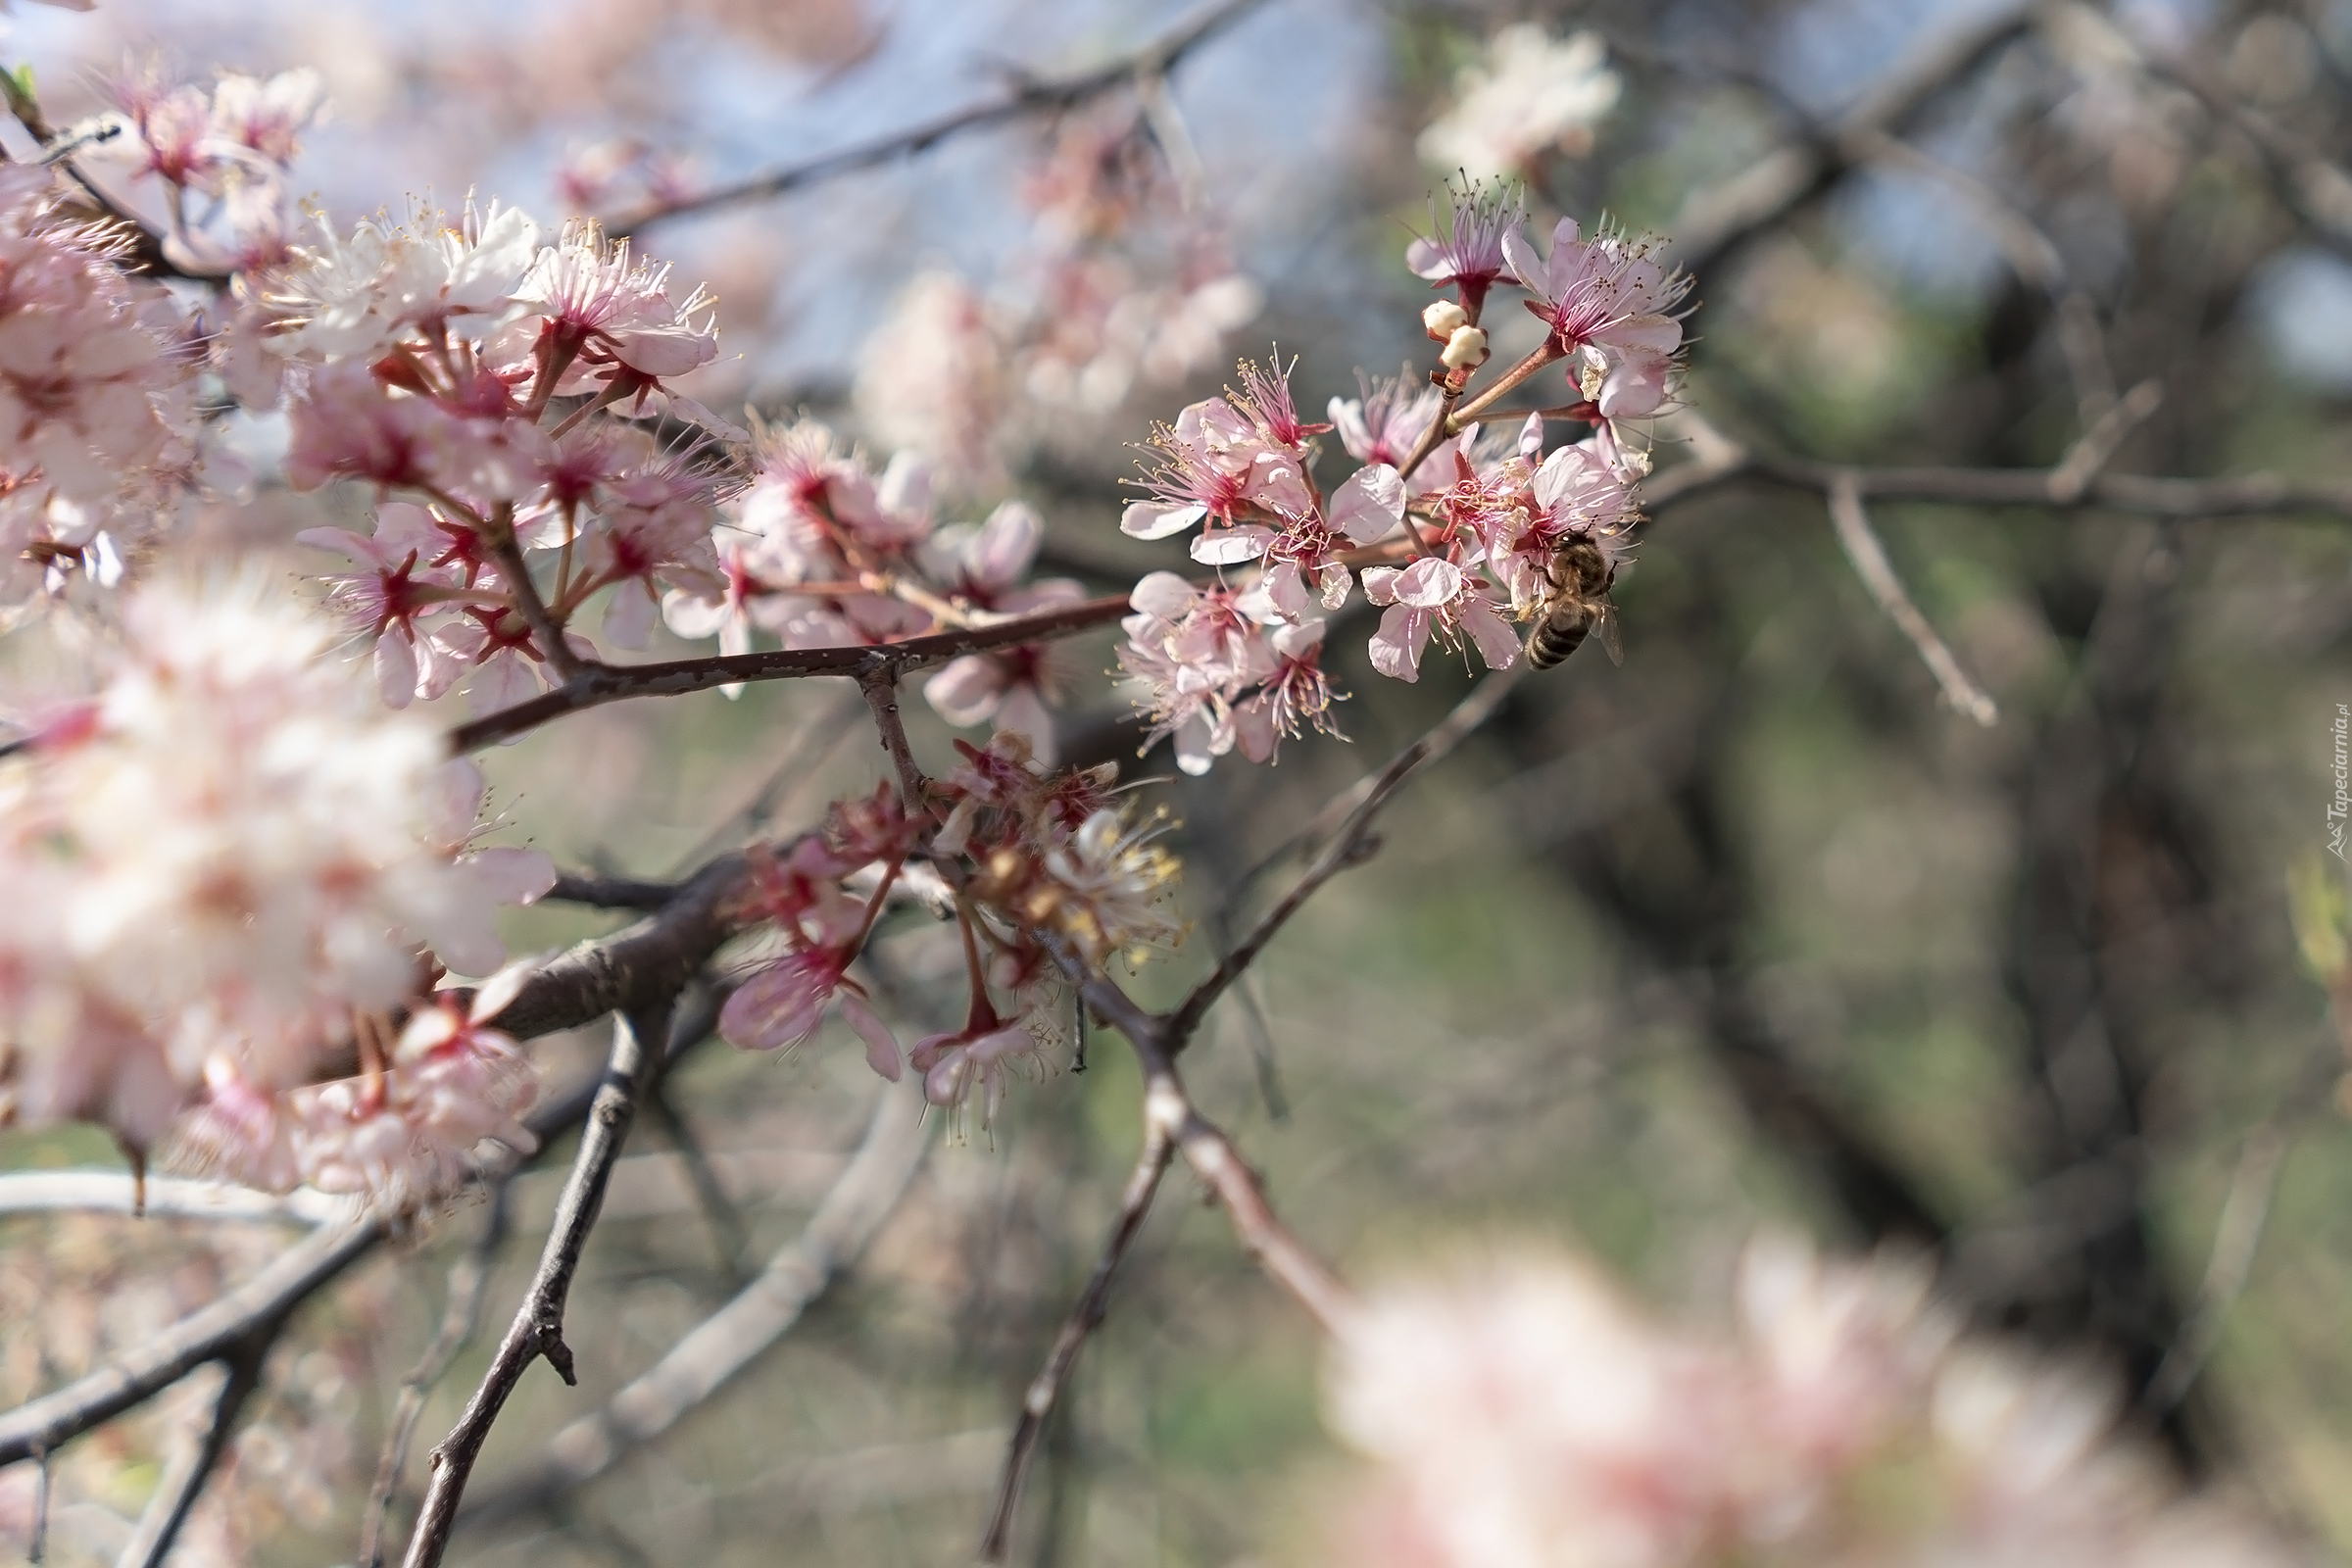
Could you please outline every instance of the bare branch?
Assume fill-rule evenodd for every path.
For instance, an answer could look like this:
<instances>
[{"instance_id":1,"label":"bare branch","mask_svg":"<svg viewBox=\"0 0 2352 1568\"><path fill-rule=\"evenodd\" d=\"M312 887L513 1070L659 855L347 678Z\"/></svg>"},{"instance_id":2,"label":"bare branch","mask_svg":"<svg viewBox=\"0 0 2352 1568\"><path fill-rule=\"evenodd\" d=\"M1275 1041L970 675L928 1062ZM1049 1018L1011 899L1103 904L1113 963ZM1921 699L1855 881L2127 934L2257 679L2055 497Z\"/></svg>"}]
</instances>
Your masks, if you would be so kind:
<instances>
[{"instance_id":1,"label":"bare branch","mask_svg":"<svg viewBox=\"0 0 2352 1568\"><path fill-rule=\"evenodd\" d=\"M964 131L997 124L1034 113L1066 111L1130 83L1165 76L1194 49L1258 6L1263 0L1223 0L1148 44L1087 72L1060 78L1041 78L1020 82L999 100L954 111L917 125L798 164L639 212L605 225L609 234L619 239L666 220L783 195L789 191L925 151Z\"/></svg>"},{"instance_id":2,"label":"bare branch","mask_svg":"<svg viewBox=\"0 0 2352 1568\"><path fill-rule=\"evenodd\" d=\"M540 1507L611 1468L634 1447L659 1436L708 1399L793 1327L809 1302L858 1258L903 1197L929 1148L919 1095L886 1089L858 1150L798 1239L772 1257L759 1278L612 1397L599 1412L566 1425L523 1475L486 1491L459 1516L464 1528L492 1524Z\"/></svg>"},{"instance_id":3,"label":"bare branch","mask_svg":"<svg viewBox=\"0 0 2352 1568\"><path fill-rule=\"evenodd\" d=\"M198 1443L169 1465L133 1536L118 1558L117 1568L159 1568L170 1552L178 1532L225 1449L230 1433L244 1403L258 1386L266 1356L280 1325L272 1322L223 1358L224 1379L207 1428Z\"/></svg>"},{"instance_id":4,"label":"bare branch","mask_svg":"<svg viewBox=\"0 0 2352 1568\"><path fill-rule=\"evenodd\" d=\"M696 692L737 682L837 675L864 678L881 669L901 674L968 654L1061 638L1115 621L1131 611L1127 598L1119 595L980 627L942 632L876 647L854 646L773 651L633 665L591 664L552 692L454 728L449 739L454 753L469 752L526 732L557 717L621 700Z\"/></svg>"},{"instance_id":5,"label":"bare branch","mask_svg":"<svg viewBox=\"0 0 2352 1568\"><path fill-rule=\"evenodd\" d=\"M531 1363L543 1355L567 1385L576 1385L573 1356L562 1334L568 1291L642 1094L663 1054L671 1003L665 998L616 1018L611 1054L533 1281L477 1390L450 1435L432 1451L433 1470L405 1560L406 1568L431 1568L442 1559L467 1479L500 1410Z\"/></svg>"},{"instance_id":6,"label":"bare branch","mask_svg":"<svg viewBox=\"0 0 2352 1568\"><path fill-rule=\"evenodd\" d=\"M2245 1287L2265 1228L2287 1147L2286 1133L2275 1118L2257 1128L2242 1149L2217 1226L2203 1280L2177 1336L2142 1392L2138 1405L2144 1414L2159 1417L2180 1403L2193 1386L2215 1348L2229 1313Z\"/></svg>"},{"instance_id":7,"label":"bare branch","mask_svg":"<svg viewBox=\"0 0 2352 1568\"><path fill-rule=\"evenodd\" d=\"M1336 812L1344 812L1319 857L1287 894L1168 1017L1166 1036L1171 1054L1180 1053L1217 999L1235 982L1297 910L1330 878L1364 858L1371 823L1399 787L1420 767L1448 754L1467 735L1490 718L1525 672L1524 664L1491 674L1439 724L1401 751L1381 770L1334 801L1298 838L1308 843L1323 839L1325 822ZM1245 885L1255 876L1254 870L1243 879Z\"/></svg>"},{"instance_id":8,"label":"bare branch","mask_svg":"<svg viewBox=\"0 0 2352 1568\"><path fill-rule=\"evenodd\" d=\"M897 689L899 673L896 667L884 664L860 674L858 683L874 718L881 745L891 760L898 779L903 807L910 814L922 811L928 782L914 759L900 711Z\"/></svg>"},{"instance_id":9,"label":"bare branch","mask_svg":"<svg viewBox=\"0 0 2352 1568\"><path fill-rule=\"evenodd\" d=\"M1901 632L1909 639L1936 679L1949 705L1985 727L1997 720L1997 706L1967 673L1908 595L1868 520L1855 479L1842 474L1832 481L1828 508L1841 545L1869 592Z\"/></svg>"},{"instance_id":10,"label":"bare branch","mask_svg":"<svg viewBox=\"0 0 2352 1568\"><path fill-rule=\"evenodd\" d=\"M2026 29L2035 7L2011 0L1966 27L1936 40L1883 77L1862 100L1809 140L1777 147L1732 177L1693 193L1683 203L1671 227L1680 259L1689 270L1703 275L1712 271L1729 252L1827 190L1849 169L1871 156L1870 135L1894 130Z\"/></svg>"},{"instance_id":11,"label":"bare branch","mask_svg":"<svg viewBox=\"0 0 2352 1568\"><path fill-rule=\"evenodd\" d=\"M540 596L513 530L512 503L501 503L482 534L485 548L506 581L515 609L530 629L550 667L566 681L574 680L588 667L570 647Z\"/></svg>"},{"instance_id":12,"label":"bare branch","mask_svg":"<svg viewBox=\"0 0 2352 1568\"><path fill-rule=\"evenodd\" d=\"M2160 408L2164 393L2162 383L2153 379L2139 381L2121 401L2114 404L2070 448L2048 479L2048 493L2053 500L2065 505L2079 499L2106 466L2128 436Z\"/></svg>"},{"instance_id":13,"label":"bare branch","mask_svg":"<svg viewBox=\"0 0 2352 1568\"><path fill-rule=\"evenodd\" d=\"M384 1529L393 1497L399 1488L409 1449L432 1387L438 1383L475 1333L490 1273L509 1234L511 1179L494 1183L481 1231L450 1272L444 1313L435 1337L402 1384L388 1435L364 1517L357 1568L381 1568Z\"/></svg>"},{"instance_id":14,"label":"bare branch","mask_svg":"<svg viewBox=\"0 0 2352 1568\"><path fill-rule=\"evenodd\" d=\"M133 1180L127 1170L100 1168L0 1173L0 1214L73 1211L235 1221L282 1221L315 1226L350 1219L358 1209L353 1200L303 1188L282 1195L223 1182L147 1176L143 1208L136 1201Z\"/></svg>"},{"instance_id":15,"label":"bare branch","mask_svg":"<svg viewBox=\"0 0 2352 1568\"><path fill-rule=\"evenodd\" d=\"M747 1239L742 1219L717 1177L698 1138L670 1099L666 1082L656 1082L645 1097L643 1110L670 1146L685 1173L688 1188L710 1235L721 1272L730 1290L741 1290L748 1282L744 1261Z\"/></svg>"},{"instance_id":16,"label":"bare branch","mask_svg":"<svg viewBox=\"0 0 2352 1568\"><path fill-rule=\"evenodd\" d=\"M991 1517L979 1551L984 1562L1003 1562L1008 1549L1011 1527L1027 1470L1085 1341L1103 1321L1115 1273L1137 1238L1176 1151L1174 1129L1147 1113L1141 1153L1124 1189L1117 1217L1085 1289L1064 1319L1044 1364L1028 1388L1004 1465Z\"/></svg>"}]
</instances>

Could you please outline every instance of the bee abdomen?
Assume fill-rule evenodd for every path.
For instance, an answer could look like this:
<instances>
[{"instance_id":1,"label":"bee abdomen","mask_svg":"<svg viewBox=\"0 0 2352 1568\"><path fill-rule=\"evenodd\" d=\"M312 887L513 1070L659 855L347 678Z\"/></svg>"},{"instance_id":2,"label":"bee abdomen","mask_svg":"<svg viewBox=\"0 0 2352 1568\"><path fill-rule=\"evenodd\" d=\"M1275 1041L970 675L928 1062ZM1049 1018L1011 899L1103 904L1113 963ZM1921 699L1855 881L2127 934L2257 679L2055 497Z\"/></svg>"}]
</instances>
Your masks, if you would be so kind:
<instances>
[{"instance_id":1,"label":"bee abdomen","mask_svg":"<svg viewBox=\"0 0 2352 1568\"><path fill-rule=\"evenodd\" d=\"M1569 611L1548 617L1540 622L1529 637L1527 652L1531 667L1541 669L1556 666L1571 657L1586 640L1592 618L1581 611Z\"/></svg>"}]
</instances>

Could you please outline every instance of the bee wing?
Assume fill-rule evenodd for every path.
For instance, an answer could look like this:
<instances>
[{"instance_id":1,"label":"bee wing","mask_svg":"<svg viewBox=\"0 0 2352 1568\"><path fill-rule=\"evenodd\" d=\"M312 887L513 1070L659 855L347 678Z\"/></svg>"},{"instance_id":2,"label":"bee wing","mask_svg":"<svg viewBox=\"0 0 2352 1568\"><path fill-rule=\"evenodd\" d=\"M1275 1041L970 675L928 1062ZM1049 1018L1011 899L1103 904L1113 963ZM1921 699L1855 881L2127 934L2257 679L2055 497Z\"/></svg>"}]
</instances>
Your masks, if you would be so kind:
<instances>
[{"instance_id":1,"label":"bee wing","mask_svg":"<svg viewBox=\"0 0 2352 1568\"><path fill-rule=\"evenodd\" d=\"M1617 611L1612 601L1604 598L1600 601L1592 631L1614 665L1622 665L1624 657Z\"/></svg>"}]
</instances>

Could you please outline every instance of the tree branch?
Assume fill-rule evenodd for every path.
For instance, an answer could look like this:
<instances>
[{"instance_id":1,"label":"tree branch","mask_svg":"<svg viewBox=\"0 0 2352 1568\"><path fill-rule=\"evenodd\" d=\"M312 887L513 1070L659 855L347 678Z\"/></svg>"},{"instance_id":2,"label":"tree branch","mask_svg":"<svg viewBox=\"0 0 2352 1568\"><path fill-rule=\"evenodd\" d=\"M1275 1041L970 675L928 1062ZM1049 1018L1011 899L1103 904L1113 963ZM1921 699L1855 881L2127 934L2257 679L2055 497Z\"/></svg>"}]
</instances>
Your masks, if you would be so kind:
<instances>
[{"instance_id":1,"label":"tree branch","mask_svg":"<svg viewBox=\"0 0 2352 1568\"><path fill-rule=\"evenodd\" d=\"M98 1168L0 1173L0 1215L67 1211L231 1221L285 1221L314 1227L350 1219L358 1209L355 1200L306 1188L279 1194L215 1181L147 1176L144 1202L140 1204L128 1171Z\"/></svg>"},{"instance_id":2,"label":"tree branch","mask_svg":"<svg viewBox=\"0 0 2352 1568\"><path fill-rule=\"evenodd\" d=\"M671 1004L666 997L616 1018L612 1051L533 1281L476 1392L448 1438L432 1451L433 1470L405 1560L406 1568L434 1568L443 1556L466 1481L500 1410L531 1363L543 1355L567 1385L576 1385L572 1353L562 1335L568 1292L642 1094L662 1054Z\"/></svg>"},{"instance_id":3,"label":"tree branch","mask_svg":"<svg viewBox=\"0 0 2352 1568\"><path fill-rule=\"evenodd\" d=\"M1066 111L1126 84L1165 76L1194 49L1258 6L1263 0L1223 0L1148 44L1087 72L1060 78L1038 78L1021 82L1001 99L954 111L914 126L672 202L652 207L608 223L605 232L617 240L663 220L783 195L789 191L925 151L960 133L1045 111Z\"/></svg>"},{"instance_id":4,"label":"tree branch","mask_svg":"<svg viewBox=\"0 0 2352 1568\"><path fill-rule=\"evenodd\" d=\"M383 1558L384 1526L406 1464L407 1454L429 1394L475 1333L490 1273L510 1232L509 1180L494 1183L481 1232L450 1273L444 1313L435 1337L402 1384L388 1436L365 1513L357 1568L380 1568Z\"/></svg>"},{"instance_id":5,"label":"tree branch","mask_svg":"<svg viewBox=\"0 0 2352 1568\"><path fill-rule=\"evenodd\" d=\"M859 1147L800 1236L770 1259L760 1276L593 1414L570 1423L554 1438L533 1467L482 1494L458 1516L461 1529L488 1526L548 1505L564 1494L608 1470L633 1448L658 1437L712 1396L793 1327L807 1306L858 1258L902 1199L929 1148L920 1096L887 1089L880 1098Z\"/></svg>"},{"instance_id":6,"label":"tree branch","mask_svg":"<svg viewBox=\"0 0 2352 1568\"><path fill-rule=\"evenodd\" d=\"M1150 1112L1148 1100L1142 1150L1122 1194L1118 1215L1086 1287L1062 1322L1045 1363L1028 1388L1004 1465L994 1506L979 1553L985 1562L1004 1561L1015 1510L1034 1452L1087 1339L1104 1320L1114 1275L1139 1235L1176 1150L1174 1130Z\"/></svg>"},{"instance_id":7,"label":"tree branch","mask_svg":"<svg viewBox=\"0 0 2352 1568\"><path fill-rule=\"evenodd\" d=\"M1873 155L1872 135L1891 132L2026 29L2036 7L2013 0L1973 24L1934 41L1886 74L1857 104L1811 138L1775 148L1739 173L1687 197L1671 226L1679 259L1689 270L1703 275L1713 271L1734 249L1830 188L1847 171Z\"/></svg>"},{"instance_id":8,"label":"tree branch","mask_svg":"<svg viewBox=\"0 0 2352 1568\"><path fill-rule=\"evenodd\" d=\"M889 757L897 776L904 809L911 815L923 811L928 782L914 759L897 700L899 672L895 666L882 663L858 677L860 690L874 718L880 742Z\"/></svg>"},{"instance_id":9,"label":"tree branch","mask_svg":"<svg viewBox=\"0 0 2352 1568\"><path fill-rule=\"evenodd\" d=\"M1322 841L1327 818L1343 811L1322 852L1298 881L1168 1017L1166 1036L1171 1054L1180 1053L1217 999L1237 980L1289 919L1334 875L1365 858L1370 824L1400 786L1420 767L1448 754L1461 740L1492 716L1526 671L1523 664L1488 675L1443 721L1396 755L1384 768L1334 801L1293 843ZM1287 845L1260 865L1270 864L1293 846ZM1255 868L1241 880L1244 888L1257 875Z\"/></svg>"},{"instance_id":10,"label":"tree branch","mask_svg":"<svg viewBox=\"0 0 2352 1568\"><path fill-rule=\"evenodd\" d=\"M2306 482L2264 473L2202 479L2099 472L2078 483L2063 464L2050 469L1930 467L1854 467L1764 453L1729 439L1686 409L1675 419L1702 449L1696 459L1664 470L1644 485L1642 501L1651 514L1737 481L1760 481L1827 497L1842 477L1850 476L1857 496L1866 501L1916 501L1969 506L2035 508L2060 512L2097 510L2180 519L2315 514L2352 519L2352 482Z\"/></svg>"},{"instance_id":11,"label":"tree branch","mask_svg":"<svg viewBox=\"0 0 2352 1568\"><path fill-rule=\"evenodd\" d=\"M954 630L873 647L849 646L752 653L633 665L591 664L554 691L454 728L449 739L453 752L464 754L518 735L563 715L625 699L691 693L737 682L836 675L870 678L882 670L896 676L960 656L1064 637L1115 621L1131 612L1123 594L977 628Z\"/></svg>"},{"instance_id":12,"label":"tree branch","mask_svg":"<svg viewBox=\"0 0 2352 1568\"><path fill-rule=\"evenodd\" d=\"M1915 648L1951 707L1987 728L1997 720L1997 705L1970 677L1908 594L1870 524L1853 475L1848 471L1834 478L1829 493L1829 512L1843 550L1873 599Z\"/></svg>"},{"instance_id":13,"label":"tree branch","mask_svg":"<svg viewBox=\"0 0 2352 1568\"><path fill-rule=\"evenodd\" d=\"M236 1419L248 1397L258 1386L266 1356L280 1325L272 1322L221 1358L225 1377L206 1430L196 1446L167 1469L131 1540L118 1557L118 1568L160 1568L205 1484L222 1456Z\"/></svg>"}]
</instances>

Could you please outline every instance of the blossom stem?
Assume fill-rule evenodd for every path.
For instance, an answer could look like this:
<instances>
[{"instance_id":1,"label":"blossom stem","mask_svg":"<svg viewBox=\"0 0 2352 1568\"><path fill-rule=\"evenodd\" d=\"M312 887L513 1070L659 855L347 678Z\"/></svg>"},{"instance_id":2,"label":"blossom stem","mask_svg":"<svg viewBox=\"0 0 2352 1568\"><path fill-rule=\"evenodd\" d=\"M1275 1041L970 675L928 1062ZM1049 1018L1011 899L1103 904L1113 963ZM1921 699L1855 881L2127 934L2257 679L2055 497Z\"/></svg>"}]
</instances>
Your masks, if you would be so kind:
<instances>
[{"instance_id":1,"label":"blossom stem","mask_svg":"<svg viewBox=\"0 0 2352 1568\"><path fill-rule=\"evenodd\" d=\"M590 415L606 407L623 395L629 388L629 383L623 378L616 378L596 395L592 400L573 411L549 431L550 438L560 439Z\"/></svg>"},{"instance_id":2,"label":"blossom stem","mask_svg":"<svg viewBox=\"0 0 2352 1568\"><path fill-rule=\"evenodd\" d=\"M1482 393L1448 415L1442 422L1446 435L1457 434L1465 423L1473 420L1500 397L1521 385L1547 366L1565 357L1555 337L1548 338Z\"/></svg>"}]
</instances>

